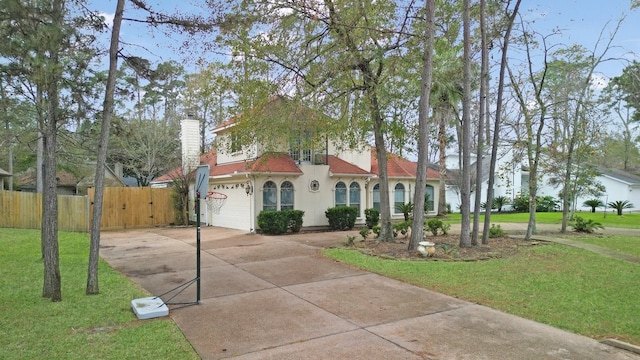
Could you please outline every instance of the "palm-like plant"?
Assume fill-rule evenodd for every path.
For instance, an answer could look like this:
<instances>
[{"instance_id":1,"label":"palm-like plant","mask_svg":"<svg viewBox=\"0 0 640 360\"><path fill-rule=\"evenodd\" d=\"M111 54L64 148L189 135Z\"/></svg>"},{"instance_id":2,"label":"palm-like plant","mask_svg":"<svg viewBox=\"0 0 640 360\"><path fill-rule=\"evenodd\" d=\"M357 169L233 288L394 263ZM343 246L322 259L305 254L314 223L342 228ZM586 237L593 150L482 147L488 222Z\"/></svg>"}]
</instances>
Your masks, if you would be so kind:
<instances>
[{"instance_id":1,"label":"palm-like plant","mask_svg":"<svg viewBox=\"0 0 640 360\"><path fill-rule=\"evenodd\" d=\"M498 196L493 199L493 208L497 208L498 212L500 213L502 210L503 206L509 203L510 201L510 199L504 196Z\"/></svg>"},{"instance_id":2,"label":"palm-like plant","mask_svg":"<svg viewBox=\"0 0 640 360\"><path fill-rule=\"evenodd\" d=\"M605 206L604 205L604 203L599 199L590 199L583 202L583 206L587 206L591 207L591 212L595 214L596 208Z\"/></svg>"},{"instance_id":3,"label":"palm-like plant","mask_svg":"<svg viewBox=\"0 0 640 360\"><path fill-rule=\"evenodd\" d=\"M610 208L616 209L617 213L617 215L621 216L622 214L623 209L629 209L634 207L633 204L626 200L622 201L618 201L610 202L609 201L608 206Z\"/></svg>"},{"instance_id":4,"label":"palm-like plant","mask_svg":"<svg viewBox=\"0 0 640 360\"><path fill-rule=\"evenodd\" d=\"M403 213L405 221L409 221L409 214L413 212L414 206L412 202L411 201L407 203L397 204L396 206L396 210Z\"/></svg>"}]
</instances>

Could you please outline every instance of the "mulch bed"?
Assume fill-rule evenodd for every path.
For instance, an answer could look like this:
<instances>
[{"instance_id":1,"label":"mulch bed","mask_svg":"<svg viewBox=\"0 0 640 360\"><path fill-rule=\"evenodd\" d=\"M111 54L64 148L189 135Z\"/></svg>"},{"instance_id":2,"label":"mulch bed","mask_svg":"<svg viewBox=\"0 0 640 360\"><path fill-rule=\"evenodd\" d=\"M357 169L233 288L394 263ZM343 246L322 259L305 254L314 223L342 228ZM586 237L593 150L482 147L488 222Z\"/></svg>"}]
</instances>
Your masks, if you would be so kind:
<instances>
[{"instance_id":1,"label":"mulch bed","mask_svg":"<svg viewBox=\"0 0 640 360\"><path fill-rule=\"evenodd\" d=\"M535 241L527 241L506 237L502 237L490 238L488 245L479 244L475 246L463 248L459 247L460 235L439 235L434 237L429 236L426 240L435 243L436 253L431 257L426 257L414 250L408 250L409 238L401 238L388 242L380 242L374 239L368 239L364 241L357 239L351 247L356 249L365 254L385 258L403 260L422 260L431 261L435 260L448 261L476 261L508 257L516 254L523 249L527 247L544 244L543 242Z\"/></svg>"}]
</instances>

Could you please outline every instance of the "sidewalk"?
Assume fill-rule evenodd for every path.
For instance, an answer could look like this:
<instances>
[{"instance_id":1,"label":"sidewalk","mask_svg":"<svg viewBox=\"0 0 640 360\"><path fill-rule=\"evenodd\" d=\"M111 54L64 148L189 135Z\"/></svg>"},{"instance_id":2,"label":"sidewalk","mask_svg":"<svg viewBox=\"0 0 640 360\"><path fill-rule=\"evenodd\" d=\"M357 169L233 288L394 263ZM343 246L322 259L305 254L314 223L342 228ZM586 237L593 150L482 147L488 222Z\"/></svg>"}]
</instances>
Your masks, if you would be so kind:
<instances>
[{"instance_id":1,"label":"sidewalk","mask_svg":"<svg viewBox=\"0 0 640 360\"><path fill-rule=\"evenodd\" d=\"M228 229L203 227L201 231L202 292L200 304L178 309L171 307L170 316L203 359L370 359L640 359L639 355L603 344L595 340L397 281L341 264L318 255L320 248L335 245L357 232L310 233L285 236L251 235ZM191 228L160 228L103 233L101 255L113 266L153 294L160 294L195 277L195 229ZM195 284L171 301L195 301Z\"/></svg>"}]
</instances>

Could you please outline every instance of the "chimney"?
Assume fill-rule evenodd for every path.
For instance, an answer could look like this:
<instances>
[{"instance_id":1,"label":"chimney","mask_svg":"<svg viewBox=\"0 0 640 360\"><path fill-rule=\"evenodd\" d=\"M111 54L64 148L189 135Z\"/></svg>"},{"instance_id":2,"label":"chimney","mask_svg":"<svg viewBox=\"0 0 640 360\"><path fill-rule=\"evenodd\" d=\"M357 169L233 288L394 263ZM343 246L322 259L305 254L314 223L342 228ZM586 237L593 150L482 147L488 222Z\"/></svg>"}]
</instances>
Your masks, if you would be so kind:
<instances>
[{"instance_id":1,"label":"chimney","mask_svg":"<svg viewBox=\"0 0 640 360\"><path fill-rule=\"evenodd\" d=\"M123 179L123 164L120 162L116 162L114 165L114 172L117 177L121 180Z\"/></svg>"},{"instance_id":2,"label":"chimney","mask_svg":"<svg viewBox=\"0 0 640 360\"><path fill-rule=\"evenodd\" d=\"M199 146L199 121L194 119L181 120L181 139L182 161L182 165L183 175L185 175L196 169L199 164L200 151Z\"/></svg>"}]
</instances>

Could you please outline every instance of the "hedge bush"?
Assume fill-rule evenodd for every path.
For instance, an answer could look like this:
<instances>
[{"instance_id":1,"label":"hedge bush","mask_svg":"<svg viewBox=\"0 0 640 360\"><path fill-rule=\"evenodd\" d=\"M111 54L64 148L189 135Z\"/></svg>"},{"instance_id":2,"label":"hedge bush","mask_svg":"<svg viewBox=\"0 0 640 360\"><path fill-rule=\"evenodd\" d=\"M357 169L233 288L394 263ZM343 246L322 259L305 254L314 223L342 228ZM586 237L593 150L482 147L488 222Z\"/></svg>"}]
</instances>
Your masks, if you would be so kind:
<instances>
[{"instance_id":1,"label":"hedge bush","mask_svg":"<svg viewBox=\"0 0 640 360\"><path fill-rule=\"evenodd\" d=\"M378 210L374 208L369 208L364 210L365 216L365 223L368 229L373 229L374 226L378 224L380 216L379 210Z\"/></svg>"},{"instance_id":2,"label":"hedge bush","mask_svg":"<svg viewBox=\"0 0 640 360\"><path fill-rule=\"evenodd\" d=\"M353 228L358 214L358 209L354 207L342 206L330 208L325 211L325 215L328 219L329 223L329 227L334 230L348 230Z\"/></svg>"},{"instance_id":3,"label":"hedge bush","mask_svg":"<svg viewBox=\"0 0 640 360\"><path fill-rule=\"evenodd\" d=\"M299 232L302 226L304 211L298 210L284 210L280 211L270 210L262 210L258 216L258 225L264 234L275 235L291 232L295 233Z\"/></svg>"}]
</instances>

